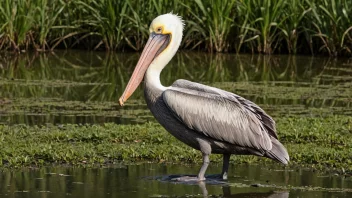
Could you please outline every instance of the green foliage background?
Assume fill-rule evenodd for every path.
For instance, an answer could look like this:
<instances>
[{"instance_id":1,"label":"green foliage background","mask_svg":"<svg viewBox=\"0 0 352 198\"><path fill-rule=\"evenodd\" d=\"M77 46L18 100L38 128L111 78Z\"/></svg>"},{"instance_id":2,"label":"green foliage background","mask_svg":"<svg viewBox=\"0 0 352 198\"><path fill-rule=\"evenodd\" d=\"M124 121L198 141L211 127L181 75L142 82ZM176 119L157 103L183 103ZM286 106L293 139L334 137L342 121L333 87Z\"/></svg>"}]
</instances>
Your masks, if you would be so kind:
<instances>
[{"instance_id":1,"label":"green foliage background","mask_svg":"<svg viewBox=\"0 0 352 198\"><path fill-rule=\"evenodd\" d=\"M190 1L182 0L126 0L122 1L104 0L1 0L0 5L0 49L18 51L32 49L39 51L52 50L56 48L72 48L110 50L141 50L147 40L149 23L157 16L172 11L183 17L186 23L182 48L221 52L246 52L270 54L274 53L327 54L332 56L343 55L350 56L352 45L352 24L349 16L352 16L352 1L346 0L206 0L194 0Z\"/></svg>"}]
</instances>

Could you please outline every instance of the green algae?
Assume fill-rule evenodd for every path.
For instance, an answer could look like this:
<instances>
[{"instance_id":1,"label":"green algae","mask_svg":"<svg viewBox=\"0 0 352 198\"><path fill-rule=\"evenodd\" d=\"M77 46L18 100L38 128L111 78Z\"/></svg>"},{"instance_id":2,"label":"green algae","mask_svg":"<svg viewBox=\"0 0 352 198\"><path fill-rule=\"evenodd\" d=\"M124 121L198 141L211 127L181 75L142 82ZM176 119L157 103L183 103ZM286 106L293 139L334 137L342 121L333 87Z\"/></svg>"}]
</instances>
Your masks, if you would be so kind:
<instances>
[{"instance_id":1,"label":"green algae","mask_svg":"<svg viewBox=\"0 0 352 198\"><path fill-rule=\"evenodd\" d=\"M196 150L190 148L177 140L169 134L158 123L148 123L137 125L119 125L111 123L107 123L100 125L73 125L69 124L54 126L55 125L38 126L16 125L10 126L0 125L0 140L2 147L0 154L2 167L38 166L53 164L92 165L101 165L113 163L117 161L143 161L189 163L199 163L202 155ZM278 128L280 140L287 148L291 158L290 165L300 165L318 169L331 168L352 172L352 119L348 116L333 116L324 118L310 118L306 117L288 118L277 118ZM234 156L231 163L273 163L268 159L250 156ZM221 162L221 155L212 155L210 159L214 162Z\"/></svg>"},{"instance_id":2,"label":"green algae","mask_svg":"<svg viewBox=\"0 0 352 198\"><path fill-rule=\"evenodd\" d=\"M302 116L320 116L341 115L352 115L352 93L350 87L350 83L341 83L337 85L324 85L301 82L299 83L275 81L269 82L225 82L209 84L216 87L233 92L246 98L258 104L271 115L276 117L301 115ZM146 106L145 102L141 99L133 99L129 100L125 107L121 108L116 101L102 100L91 100L85 101L63 99L61 94L55 91L55 86L69 86L66 84L58 83L54 81L49 84L47 89L54 89L49 95L58 97L22 97L0 98L0 109L1 115L0 122L4 124L13 124L20 120L30 119L35 116L45 117L42 122L37 123L42 124L49 123L56 124L57 120L53 118L58 116L68 118L74 116L95 117L93 116L119 118L132 121L138 119L137 123L142 123L153 119ZM19 85L23 87L33 85ZM74 86L81 86L82 83ZM43 93L48 93L48 91L43 91ZM76 122L67 122L71 124Z\"/></svg>"},{"instance_id":3,"label":"green algae","mask_svg":"<svg viewBox=\"0 0 352 198\"><path fill-rule=\"evenodd\" d=\"M298 99L303 100L332 99L337 102L342 101L342 102L351 103L352 101L352 91L350 88L352 85L350 82L342 83L338 85L323 85L311 83L288 82L276 81L270 82L225 82L215 83L214 86L236 93L263 97L264 98L289 99L293 100Z\"/></svg>"}]
</instances>

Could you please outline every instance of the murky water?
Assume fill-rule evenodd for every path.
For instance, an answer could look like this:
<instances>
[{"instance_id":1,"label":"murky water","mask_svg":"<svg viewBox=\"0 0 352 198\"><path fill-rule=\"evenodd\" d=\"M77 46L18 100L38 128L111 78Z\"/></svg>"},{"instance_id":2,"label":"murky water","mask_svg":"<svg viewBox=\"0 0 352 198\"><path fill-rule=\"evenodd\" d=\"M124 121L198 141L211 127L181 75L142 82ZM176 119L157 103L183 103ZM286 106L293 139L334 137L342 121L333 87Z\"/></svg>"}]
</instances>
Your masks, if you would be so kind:
<instances>
[{"instance_id":1,"label":"murky water","mask_svg":"<svg viewBox=\"0 0 352 198\"><path fill-rule=\"evenodd\" d=\"M308 197L352 197L352 179L331 175L326 175L307 170L297 169L288 169L283 167L271 166L257 166L239 165L231 167L229 180L225 182L210 180L206 182L189 184L179 183L164 179L165 175L178 174L192 174L198 171L198 166L185 166L165 164L142 164L140 165L118 166L107 168L44 168L36 170L27 170L1 173L0 178L0 197L49 197L53 198L60 197L106 197L203 197L203 195L218 197L285 198ZM219 173L221 166L211 165L208 170L209 174Z\"/></svg>"},{"instance_id":2,"label":"murky water","mask_svg":"<svg viewBox=\"0 0 352 198\"><path fill-rule=\"evenodd\" d=\"M15 124L42 125L49 123L55 124L76 123L99 123L114 122L120 124L142 123L154 120L146 106L143 99L142 89L138 90L122 109L116 102L123 90L139 57L137 53L109 54L96 52L64 51L51 54L23 54L19 56L3 55L0 61L0 124L10 125ZM196 174L199 166L153 164L143 164L139 165L124 165L107 168L47 168L0 173L0 197L172 197L201 197L207 195L230 197L352 197L352 178L324 174L301 169L289 169L278 166L258 166L238 165L231 167L229 181L224 183L210 180L205 183L184 184L170 181L165 175L180 174ZM242 95L258 104L273 116L288 116L292 115L309 116L321 116L335 114L352 115L352 60L317 57L244 55L222 54L215 55L190 52L180 52L171 62L162 73L162 83L168 85L180 78L215 86ZM210 174L220 173L221 167L212 164L206 173Z\"/></svg>"},{"instance_id":3,"label":"murky water","mask_svg":"<svg viewBox=\"0 0 352 198\"><path fill-rule=\"evenodd\" d=\"M124 123L143 123L149 120L154 120L144 102L141 89L137 90L124 108L120 108L117 102L128 80L139 57L138 53L106 54L108 53L74 51L62 52L58 51L53 54L23 54L17 57L6 55L0 61L0 124L42 124L51 123L55 124L74 123L102 123L107 122ZM177 79L181 78L203 83L221 88L241 95L257 103L274 117L293 114L307 115L342 114L352 115L352 89L352 59L335 59L320 57L292 56L263 56L257 55L211 54L188 52L180 52L165 69L161 76L164 85L169 85Z\"/></svg>"}]
</instances>

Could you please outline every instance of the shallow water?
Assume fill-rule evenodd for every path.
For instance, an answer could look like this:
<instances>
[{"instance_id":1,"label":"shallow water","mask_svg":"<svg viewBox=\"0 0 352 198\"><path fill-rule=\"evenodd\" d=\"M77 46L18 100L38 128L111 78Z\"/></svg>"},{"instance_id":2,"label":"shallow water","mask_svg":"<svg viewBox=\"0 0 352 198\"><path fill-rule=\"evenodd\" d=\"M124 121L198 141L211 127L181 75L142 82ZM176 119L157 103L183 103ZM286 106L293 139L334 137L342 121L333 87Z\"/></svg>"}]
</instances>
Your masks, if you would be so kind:
<instances>
[{"instance_id":1,"label":"shallow water","mask_svg":"<svg viewBox=\"0 0 352 198\"><path fill-rule=\"evenodd\" d=\"M112 122L125 124L130 123L142 123L154 120L144 102L141 88L136 91L124 108L119 107L117 101L127 83L139 56L139 53L112 53L72 51L58 51L51 54L32 54L28 53L18 56L4 55L0 62L0 124L15 124L44 125L48 123L56 124L75 123L99 123ZM352 76L352 60L343 58L335 59L323 57L293 56L268 56L254 55L212 54L189 52L180 52L162 72L161 76L163 85L169 85L177 79L186 79L218 87L238 94L255 102L273 116L301 115L310 116L321 116L333 114L341 114L352 115Z\"/></svg>"},{"instance_id":2,"label":"shallow water","mask_svg":"<svg viewBox=\"0 0 352 198\"><path fill-rule=\"evenodd\" d=\"M279 166L237 165L230 168L229 181L209 180L205 182L185 184L163 179L161 179L173 174L195 174L198 170L198 166L185 166L166 164L149 164L146 163L138 165L119 165L107 168L71 168L55 167L1 173L0 178L0 197L49 197L53 198L60 197L152 197L202 197L205 195L216 197L268 197L272 198L305 197L352 197L352 179L339 176L327 175L302 169L289 169ZM217 173L221 170L221 166L211 165L208 170L209 175Z\"/></svg>"}]
</instances>

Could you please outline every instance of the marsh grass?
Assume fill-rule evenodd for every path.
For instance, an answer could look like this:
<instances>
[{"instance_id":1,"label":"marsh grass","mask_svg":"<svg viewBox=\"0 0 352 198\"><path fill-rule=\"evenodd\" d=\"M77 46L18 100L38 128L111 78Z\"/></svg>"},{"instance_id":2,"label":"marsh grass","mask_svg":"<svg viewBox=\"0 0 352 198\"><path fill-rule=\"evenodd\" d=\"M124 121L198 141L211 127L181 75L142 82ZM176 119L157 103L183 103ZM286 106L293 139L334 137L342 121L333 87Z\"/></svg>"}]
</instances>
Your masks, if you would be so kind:
<instances>
[{"instance_id":1,"label":"marsh grass","mask_svg":"<svg viewBox=\"0 0 352 198\"><path fill-rule=\"evenodd\" d=\"M285 6L285 1L267 0L243 0L241 2L243 6L241 6L241 13L248 13L245 18L246 23L250 24L246 28L253 32L252 34L258 36L252 39L250 37L251 41L256 43L251 45L256 46L258 52L262 53L269 54L273 53L279 43L281 38L280 35L282 33L278 27L285 21L285 17L282 11Z\"/></svg>"},{"instance_id":2,"label":"marsh grass","mask_svg":"<svg viewBox=\"0 0 352 198\"><path fill-rule=\"evenodd\" d=\"M298 49L301 46L297 46L298 42L299 36L302 37L301 40L301 45L305 46L308 44L307 39L304 39L306 35L306 31L305 24L304 24L306 15L310 13L312 9L313 8L305 6L305 2L301 0L291 0L286 6L284 15L286 16L285 22L280 24L278 27L279 27L283 34L283 39L286 41L287 45L286 47L289 53L291 53L296 54Z\"/></svg>"},{"instance_id":3,"label":"marsh grass","mask_svg":"<svg viewBox=\"0 0 352 198\"><path fill-rule=\"evenodd\" d=\"M313 37L316 37L320 39L322 43L323 43L319 49L327 52L331 55L335 56L343 50L347 50L348 53L351 53L350 44L350 36L349 32L352 27L352 24L350 18L352 12L351 7L350 1L343 0L341 1L331 0L333 1L322 0L324 1L312 3L315 5L311 7L314 9L314 16L316 20L313 23L314 28L313 30L314 32ZM344 41L346 34L349 40Z\"/></svg>"},{"instance_id":4,"label":"marsh grass","mask_svg":"<svg viewBox=\"0 0 352 198\"><path fill-rule=\"evenodd\" d=\"M37 166L52 164L90 165L97 164L108 164L117 160L134 161L146 160L160 162L174 162L199 163L201 159L201 153L188 147L170 135L158 123L148 123L140 125L120 125L108 123L103 125L65 125L55 126L51 125L41 126L28 126L22 125L6 126L0 125L2 148L0 152L0 163L2 167ZM351 145L352 119L347 116L333 116L324 118L295 117L287 118L277 118L280 140L288 149L291 159L291 165L297 164L321 169L328 168L337 168L352 171L351 149L348 145ZM264 158L249 156L237 156L232 158L232 162L239 163L257 163L270 160ZM214 162L221 162L221 155L212 155L210 159Z\"/></svg>"},{"instance_id":5,"label":"marsh grass","mask_svg":"<svg viewBox=\"0 0 352 198\"><path fill-rule=\"evenodd\" d=\"M205 42L206 48L210 51L216 50L214 51L221 52L229 50L229 34L234 24L235 10L233 9L236 2L235 0L227 0L221 1L211 0L207 1L195 0L194 3L189 5L183 4L188 10L191 14L193 19L192 21L188 21L192 27L194 31L199 33Z\"/></svg>"},{"instance_id":6,"label":"marsh grass","mask_svg":"<svg viewBox=\"0 0 352 198\"><path fill-rule=\"evenodd\" d=\"M150 22L155 16L172 11L182 16L186 22L182 47L188 49L194 49L221 52L232 51L270 54L275 53L293 53L341 55L350 55L352 42L352 27L350 17L352 13L352 2L347 0L293 0L289 2L282 0L228 0L220 1L212 0L200 1L164 0L160 1L150 0L145 1L139 0L114 1L104 0L74 0L70 1L56 0L2 0L0 4L0 49L18 51L32 49L39 51L45 51L57 48L75 48L107 50L142 50L149 33L148 28Z\"/></svg>"}]
</instances>

